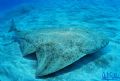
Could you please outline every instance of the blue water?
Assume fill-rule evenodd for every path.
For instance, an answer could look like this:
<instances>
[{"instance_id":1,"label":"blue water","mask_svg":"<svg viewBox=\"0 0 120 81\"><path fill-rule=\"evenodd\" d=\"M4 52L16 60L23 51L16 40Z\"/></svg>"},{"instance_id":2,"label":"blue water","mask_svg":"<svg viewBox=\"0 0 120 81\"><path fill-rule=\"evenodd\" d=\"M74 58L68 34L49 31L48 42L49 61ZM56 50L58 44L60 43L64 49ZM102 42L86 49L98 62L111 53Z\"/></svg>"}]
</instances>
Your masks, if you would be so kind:
<instances>
[{"instance_id":1,"label":"blue water","mask_svg":"<svg viewBox=\"0 0 120 81\"><path fill-rule=\"evenodd\" d=\"M120 81L120 28L120 0L0 0L0 81ZM80 27L87 28L96 29L105 33L109 39L110 41L108 45L103 49L91 56L84 56L86 57L80 59L79 61L68 67L55 74L48 76L45 78L35 77L36 66L37 62L36 60L30 60L22 57L22 54L18 43L12 41L12 33L7 33L10 28L10 20L14 18L17 27L18 29L25 30L33 29L59 27L73 27L77 28Z\"/></svg>"}]
</instances>

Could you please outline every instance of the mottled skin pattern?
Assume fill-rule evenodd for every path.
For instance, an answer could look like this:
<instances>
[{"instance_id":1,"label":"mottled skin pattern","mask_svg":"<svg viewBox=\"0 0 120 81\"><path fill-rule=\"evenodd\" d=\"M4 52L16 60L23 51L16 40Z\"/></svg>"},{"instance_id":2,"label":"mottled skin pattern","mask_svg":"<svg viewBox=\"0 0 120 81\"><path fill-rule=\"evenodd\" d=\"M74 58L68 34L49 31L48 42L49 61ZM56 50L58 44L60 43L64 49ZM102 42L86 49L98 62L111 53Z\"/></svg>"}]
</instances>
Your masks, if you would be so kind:
<instances>
[{"instance_id":1,"label":"mottled skin pattern","mask_svg":"<svg viewBox=\"0 0 120 81\"><path fill-rule=\"evenodd\" d=\"M35 30L27 32L24 36L25 37L21 36L22 34L22 32L18 32L19 37L22 38L20 41L21 50L24 56L31 53L36 52L36 54L38 61L38 67L36 72L36 76L43 76L57 71L71 64L81 58L87 54L93 53L100 49L104 47L108 44L108 40L101 32L97 32L93 30L86 29L80 28L74 29L76 28L64 28L62 29L47 29Z\"/></svg>"}]
</instances>

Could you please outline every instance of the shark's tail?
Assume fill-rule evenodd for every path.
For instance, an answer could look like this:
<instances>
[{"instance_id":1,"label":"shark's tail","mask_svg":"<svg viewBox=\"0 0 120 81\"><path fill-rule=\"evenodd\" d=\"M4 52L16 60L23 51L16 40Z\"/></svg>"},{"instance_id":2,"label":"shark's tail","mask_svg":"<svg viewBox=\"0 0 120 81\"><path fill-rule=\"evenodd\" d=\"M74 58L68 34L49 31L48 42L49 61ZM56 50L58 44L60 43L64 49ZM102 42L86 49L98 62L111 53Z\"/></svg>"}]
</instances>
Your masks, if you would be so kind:
<instances>
[{"instance_id":1,"label":"shark's tail","mask_svg":"<svg viewBox=\"0 0 120 81\"><path fill-rule=\"evenodd\" d=\"M19 30L17 29L16 26L14 19L11 19L10 24L10 28L8 32L15 32Z\"/></svg>"}]
</instances>

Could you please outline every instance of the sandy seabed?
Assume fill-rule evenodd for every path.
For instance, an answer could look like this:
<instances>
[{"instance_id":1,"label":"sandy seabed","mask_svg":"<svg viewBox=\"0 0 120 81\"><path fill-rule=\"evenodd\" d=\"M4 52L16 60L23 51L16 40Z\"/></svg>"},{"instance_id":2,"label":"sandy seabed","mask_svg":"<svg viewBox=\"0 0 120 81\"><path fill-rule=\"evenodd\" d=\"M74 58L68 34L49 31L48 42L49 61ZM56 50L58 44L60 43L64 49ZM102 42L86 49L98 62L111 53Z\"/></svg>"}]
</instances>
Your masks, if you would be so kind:
<instances>
[{"instance_id":1,"label":"sandy seabed","mask_svg":"<svg viewBox=\"0 0 120 81\"><path fill-rule=\"evenodd\" d=\"M28 5L28 4L20 6L15 9L11 10L5 14L0 17L0 22L1 20L0 27L0 81L104 81L103 78L103 73L111 72L112 74L116 73L120 76L120 24L120 12L119 8L116 8L103 5L103 6L98 5L80 6L75 6L74 7L72 3L70 4L65 6L52 8L46 8L48 7L43 8L39 8L32 5ZM37 65L37 63L36 59L29 57L23 57L18 43L13 41L12 37L13 33L8 33L8 31L10 27L10 20L14 17L17 28L22 30L23 29L28 29L54 27L78 27L89 28L93 28L97 30L102 31L107 35L110 40L109 44L103 49L100 50L93 54L87 55L71 65L55 73L45 77L35 77L35 73ZM116 81L120 81L120 77L114 80Z\"/></svg>"}]
</instances>

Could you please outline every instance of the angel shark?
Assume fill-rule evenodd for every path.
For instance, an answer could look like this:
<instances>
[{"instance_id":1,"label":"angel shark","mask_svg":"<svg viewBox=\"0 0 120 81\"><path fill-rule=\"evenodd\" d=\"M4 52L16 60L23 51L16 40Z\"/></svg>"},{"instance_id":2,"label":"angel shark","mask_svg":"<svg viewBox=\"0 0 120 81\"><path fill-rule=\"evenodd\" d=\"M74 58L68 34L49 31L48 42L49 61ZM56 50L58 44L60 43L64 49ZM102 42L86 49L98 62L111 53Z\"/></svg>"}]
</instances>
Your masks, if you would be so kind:
<instances>
[{"instance_id":1,"label":"angel shark","mask_svg":"<svg viewBox=\"0 0 120 81\"><path fill-rule=\"evenodd\" d=\"M81 58L86 55L89 54L93 53L99 50L107 45L109 41L105 35L104 37L104 34L98 31L90 29L80 28L54 28L50 29L52 28L45 29L47 28L42 28L38 30L22 31L21 29L21 31L17 29L16 28L14 21L14 20L11 21L12 25L9 32L14 31L17 38L18 38L21 51L23 55L24 56L33 53L35 53L37 58L38 64L38 66L36 72L36 76L42 76L50 74L64 68L65 67L73 63Z\"/></svg>"}]
</instances>

